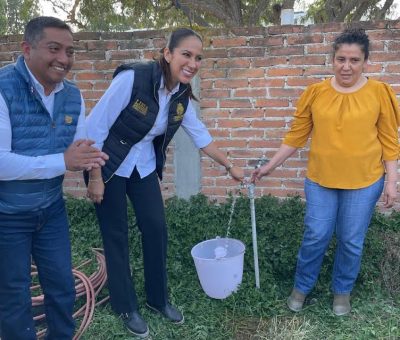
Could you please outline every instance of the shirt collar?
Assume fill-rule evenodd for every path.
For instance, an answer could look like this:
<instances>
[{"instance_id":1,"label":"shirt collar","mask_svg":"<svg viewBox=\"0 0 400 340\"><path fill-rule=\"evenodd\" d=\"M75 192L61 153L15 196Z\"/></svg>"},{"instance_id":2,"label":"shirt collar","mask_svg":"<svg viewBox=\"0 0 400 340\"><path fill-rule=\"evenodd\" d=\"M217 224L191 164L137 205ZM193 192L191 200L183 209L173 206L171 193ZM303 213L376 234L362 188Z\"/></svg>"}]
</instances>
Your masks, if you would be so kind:
<instances>
[{"instance_id":1,"label":"shirt collar","mask_svg":"<svg viewBox=\"0 0 400 340\"><path fill-rule=\"evenodd\" d=\"M30 70L27 64L26 65L26 61L24 61L26 68L32 80L33 84L38 92L39 93L43 96L45 96L44 88L43 86L36 78ZM57 83L53 91L51 92L54 93L54 94L60 91L64 88L64 86L63 82L59 82L61 83Z\"/></svg>"},{"instance_id":2,"label":"shirt collar","mask_svg":"<svg viewBox=\"0 0 400 340\"><path fill-rule=\"evenodd\" d=\"M164 78L165 77L161 77L160 84L160 90L162 90L166 92L168 91L165 85ZM172 95L178 92L179 91L180 83L178 83L172 90L169 94Z\"/></svg>"}]
</instances>

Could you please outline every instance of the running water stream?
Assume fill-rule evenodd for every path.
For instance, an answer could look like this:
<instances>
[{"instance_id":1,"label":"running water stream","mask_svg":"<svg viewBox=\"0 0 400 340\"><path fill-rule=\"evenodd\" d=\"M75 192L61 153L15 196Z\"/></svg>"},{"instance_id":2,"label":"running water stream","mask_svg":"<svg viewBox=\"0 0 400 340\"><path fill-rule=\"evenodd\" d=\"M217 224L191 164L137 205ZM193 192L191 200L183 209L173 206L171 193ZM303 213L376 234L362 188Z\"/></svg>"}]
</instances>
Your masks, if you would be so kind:
<instances>
[{"instance_id":1,"label":"running water stream","mask_svg":"<svg viewBox=\"0 0 400 340\"><path fill-rule=\"evenodd\" d=\"M217 246L214 250L215 259L220 259L226 257L228 253L228 249L229 243L228 245L227 239L229 238L232 221L232 218L234 213L237 197L237 193L233 195L232 200L230 211L230 214L228 222L226 236L225 235L226 240L225 244Z\"/></svg>"}]
</instances>

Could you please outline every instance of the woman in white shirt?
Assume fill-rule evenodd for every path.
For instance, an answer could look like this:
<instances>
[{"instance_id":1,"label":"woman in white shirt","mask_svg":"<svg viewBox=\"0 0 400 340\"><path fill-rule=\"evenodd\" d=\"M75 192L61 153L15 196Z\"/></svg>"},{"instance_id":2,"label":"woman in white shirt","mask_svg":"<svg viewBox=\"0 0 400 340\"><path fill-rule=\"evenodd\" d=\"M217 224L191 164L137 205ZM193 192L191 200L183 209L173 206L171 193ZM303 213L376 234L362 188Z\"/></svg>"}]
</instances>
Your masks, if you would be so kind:
<instances>
[{"instance_id":1,"label":"woman in white shirt","mask_svg":"<svg viewBox=\"0 0 400 340\"><path fill-rule=\"evenodd\" d=\"M199 70L203 54L203 44L200 36L192 30L181 28L172 33L159 61L145 62L120 66L116 71L111 85L87 118L88 137L96 141L96 146L108 154L110 158L102 169L94 169L89 173L88 184L88 197L94 201L101 230L106 258L111 305L114 311L121 316L128 330L137 336L144 337L149 333L148 326L139 313L136 294L131 276L129 261L127 207L127 195L134 208L138 226L142 234L146 298L148 307L177 325L184 322L184 316L168 302L166 264L167 244L167 230L163 202L159 185L166 156L165 149L180 125L189 135L197 148L201 149L214 160L225 167L234 179L240 181L244 178L243 170L233 165L222 151L217 148L205 126L196 116L192 101L196 99L192 93L190 82Z\"/></svg>"}]
</instances>

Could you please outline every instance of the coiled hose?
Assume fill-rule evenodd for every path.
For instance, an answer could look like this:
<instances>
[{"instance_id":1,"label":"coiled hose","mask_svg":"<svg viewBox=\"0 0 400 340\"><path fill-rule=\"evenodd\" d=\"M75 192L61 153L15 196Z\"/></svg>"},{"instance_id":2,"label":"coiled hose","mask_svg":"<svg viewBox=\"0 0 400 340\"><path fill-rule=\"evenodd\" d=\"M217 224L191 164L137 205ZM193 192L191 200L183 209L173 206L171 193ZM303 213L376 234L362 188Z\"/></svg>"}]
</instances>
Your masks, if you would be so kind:
<instances>
[{"instance_id":1,"label":"coiled hose","mask_svg":"<svg viewBox=\"0 0 400 340\"><path fill-rule=\"evenodd\" d=\"M85 297L86 301L73 315L73 319L82 318L79 328L73 338L73 340L78 340L89 326L92 321L95 307L105 302L109 299L109 295L101 300L96 302L97 297L107 281L105 258L101 249L95 248L97 249L93 249L98 265L97 270L88 277L82 272L79 269L91 262L91 260L86 261L73 269L73 274L75 278L76 300L80 299L81 297ZM36 296L32 297L32 307L41 307L44 303L44 295L41 294ZM47 329L45 328L37 332L37 339L44 339ZM34 321L45 321L45 313L34 316ZM31 273L32 277L37 276L37 270L35 265L31 265ZM31 285L31 292L40 289L40 285Z\"/></svg>"}]
</instances>

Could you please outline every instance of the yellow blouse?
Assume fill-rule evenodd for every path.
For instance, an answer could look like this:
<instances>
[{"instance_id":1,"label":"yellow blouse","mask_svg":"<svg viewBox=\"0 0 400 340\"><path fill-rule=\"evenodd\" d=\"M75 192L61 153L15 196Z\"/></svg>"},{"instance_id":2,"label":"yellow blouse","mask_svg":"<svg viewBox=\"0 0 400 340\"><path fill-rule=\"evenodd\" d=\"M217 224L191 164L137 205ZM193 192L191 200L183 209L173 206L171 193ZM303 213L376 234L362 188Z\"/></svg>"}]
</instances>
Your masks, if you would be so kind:
<instances>
[{"instance_id":1,"label":"yellow blouse","mask_svg":"<svg viewBox=\"0 0 400 340\"><path fill-rule=\"evenodd\" d=\"M304 147L311 132L311 142L308 162L307 177L322 186L330 188L355 189L366 187L378 180L384 173L384 166L382 161L398 160L400 151L398 129L400 122L400 109L394 92L389 85L378 81L369 79L363 87L352 93L342 93L335 90L331 84L331 78L316 84L309 86L302 95L299 100L290 131L286 134L283 143L296 148Z\"/></svg>"}]
</instances>

